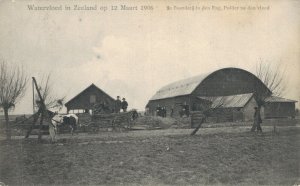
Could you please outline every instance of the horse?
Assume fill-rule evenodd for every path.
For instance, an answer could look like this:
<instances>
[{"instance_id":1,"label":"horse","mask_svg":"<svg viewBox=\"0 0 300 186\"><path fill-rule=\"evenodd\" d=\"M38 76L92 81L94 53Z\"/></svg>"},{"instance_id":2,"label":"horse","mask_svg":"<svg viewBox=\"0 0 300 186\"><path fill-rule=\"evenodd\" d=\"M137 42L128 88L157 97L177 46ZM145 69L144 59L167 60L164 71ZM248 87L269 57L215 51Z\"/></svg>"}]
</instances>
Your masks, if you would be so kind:
<instances>
[{"instance_id":1,"label":"horse","mask_svg":"<svg viewBox=\"0 0 300 186\"><path fill-rule=\"evenodd\" d=\"M56 114L52 117L51 122L51 124L49 126L49 133L51 137L53 143L54 141L55 143L55 137L57 133L57 127L60 126L67 126L71 129L71 133L73 136L73 132L76 130L78 123L78 117L74 114L68 114L64 115L60 114Z\"/></svg>"}]
</instances>

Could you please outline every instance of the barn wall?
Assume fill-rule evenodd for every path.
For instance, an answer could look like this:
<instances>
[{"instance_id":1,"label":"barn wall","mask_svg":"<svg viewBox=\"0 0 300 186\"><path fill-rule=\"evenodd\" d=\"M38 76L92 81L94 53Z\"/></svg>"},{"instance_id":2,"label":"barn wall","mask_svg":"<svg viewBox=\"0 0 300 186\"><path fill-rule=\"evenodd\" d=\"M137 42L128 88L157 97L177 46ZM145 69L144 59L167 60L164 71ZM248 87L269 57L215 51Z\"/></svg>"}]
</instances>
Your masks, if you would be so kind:
<instances>
[{"instance_id":1,"label":"barn wall","mask_svg":"<svg viewBox=\"0 0 300 186\"><path fill-rule=\"evenodd\" d=\"M255 110L255 109L253 108L258 106L256 100L255 101L254 97L252 97L242 110L243 112L244 117L244 121L253 121L254 114Z\"/></svg>"},{"instance_id":2,"label":"barn wall","mask_svg":"<svg viewBox=\"0 0 300 186\"><path fill-rule=\"evenodd\" d=\"M194 111L203 111L211 107L211 102L207 100L197 98L197 97L192 95L190 96L191 98L191 110Z\"/></svg>"},{"instance_id":3,"label":"barn wall","mask_svg":"<svg viewBox=\"0 0 300 186\"><path fill-rule=\"evenodd\" d=\"M180 96L173 98L167 98L159 100L150 100L148 104L150 114L155 116L155 111L158 104L161 106L166 106L168 115L169 115L171 108L174 107L174 113L177 115L181 107L178 107L178 103L182 103L186 102L190 105L190 110L200 110L202 102L196 97L203 96L211 97L218 96L227 96L240 94L253 93L255 98L263 98L269 96L271 93L269 89L254 75L244 70L235 68L227 68L216 71L205 78L195 89L190 95ZM226 118L231 121L234 120L240 120L243 116L245 120L253 120L254 109L253 108L256 103L254 99L242 111L236 108L228 109L223 109L220 114L224 116L220 116Z\"/></svg>"},{"instance_id":4,"label":"barn wall","mask_svg":"<svg viewBox=\"0 0 300 186\"><path fill-rule=\"evenodd\" d=\"M150 101L147 106L149 110L148 111L150 115L155 116L156 114L156 109L158 105L162 107L166 107L167 109L167 116L170 116L171 108L174 108L174 112L173 116L179 116L179 112L182 108L180 105L185 103L189 105L190 107L190 111L196 111L203 110L203 109L207 103L203 100L199 99L192 95L187 95L189 96L184 96L178 97L159 100ZM246 105L244 108L218 108L211 112L211 114L208 119L209 122L221 122L244 121L252 121L253 119L254 111L254 107L258 105L257 104L254 98L254 96Z\"/></svg>"},{"instance_id":5,"label":"barn wall","mask_svg":"<svg viewBox=\"0 0 300 186\"><path fill-rule=\"evenodd\" d=\"M244 121L244 115L241 108L236 108L234 109L233 110L233 114L232 112L233 116L233 121L236 122L240 121Z\"/></svg>"},{"instance_id":6,"label":"barn wall","mask_svg":"<svg viewBox=\"0 0 300 186\"><path fill-rule=\"evenodd\" d=\"M95 103L91 102L92 100L93 102L95 97L95 102L100 103L105 102L110 106L108 107L113 108L114 104L114 100L110 97L104 93L100 91L96 88L91 87L86 90L79 95L73 100L66 105L66 106L68 110L81 109L92 109Z\"/></svg>"},{"instance_id":7,"label":"barn wall","mask_svg":"<svg viewBox=\"0 0 300 186\"><path fill-rule=\"evenodd\" d=\"M189 105L191 110L190 102L191 104L191 97L189 96L181 96L179 97L169 98L165 99L149 101L149 102L147 105L149 112L150 115L155 116L156 114L156 109L158 105L161 107L166 107L167 112L167 116L170 116L172 107L173 109L173 116L177 116L179 115L179 111L182 109L181 105L185 103Z\"/></svg>"},{"instance_id":8,"label":"barn wall","mask_svg":"<svg viewBox=\"0 0 300 186\"><path fill-rule=\"evenodd\" d=\"M270 93L263 83L255 76L246 71L242 70L232 69L224 69L210 75L204 80L201 83L195 90L193 94L201 96L224 96L240 94L251 93L255 93L259 96L264 96Z\"/></svg>"},{"instance_id":9,"label":"barn wall","mask_svg":"<svg viewBox=\"0 0 300 186\"><path fill-rule=\"evenodd\" d=\"M236 111L236 108L215 108L217 109L213 109L208 119L209 122L229 122L227 121L231 122L235 119L233 119L233 113L235 109Z\"/></svg>"},{"instance_id":10,"label":"barn wall","mask_svg":"<svg viewBox=\"0 0 300 186\"><path fill-rule=\"evenodd\" d=\"M264 110L264 117L267 118L280 118L295 117L295 103L293 102L268 102L270 103L265 103Z\"/></svg>"}]
</instances>

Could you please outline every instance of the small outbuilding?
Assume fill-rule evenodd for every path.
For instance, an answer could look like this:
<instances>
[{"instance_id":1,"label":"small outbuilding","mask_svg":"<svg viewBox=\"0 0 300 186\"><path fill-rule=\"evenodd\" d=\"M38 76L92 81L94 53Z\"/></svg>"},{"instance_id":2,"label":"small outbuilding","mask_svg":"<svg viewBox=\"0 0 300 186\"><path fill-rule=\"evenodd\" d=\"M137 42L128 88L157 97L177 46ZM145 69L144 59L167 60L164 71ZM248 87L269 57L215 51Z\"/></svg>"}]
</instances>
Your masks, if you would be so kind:
<instances>
[{"instance_id":1,"label":"small outbuilding","mask_svg":"<svg viewBox=\"0 0 300 186\"><path fill-rule=\"evenodd\" d=\"M255 112L254 107L257 107L258 105L254 97L254 93L250 93L248 94L243 94L227 96L209 97L200 97L198 98L202 100L206 100L210 103L209 107L213 109L212 115L208 118L211 120L216 122L229 121L249 121L253 120L254 112Z\"/></svg>"},{"instance_id":2,"label":"small outbuilding","mask_svg":"<svg viewBox=\"0 0 300 186\"><path fill-rule=\"evenodd\" d=\"M295 118L295 104L297 101L279 97L277 96L270 96L264 100L263 112L264 118L268 119L269 118Z\"/></svg>"},{"instance_id":3,"label":"small outbuilding","mask_svg":"<svg viewBox=\"0 0 300 186\"><path fill-rule=\"evenodd\" d=\"M102 90L92 83L90 86L85 89L77 95L68 101L65 105L68 113L71 111L79 113L90 113L93 108L94 108L95 104L104 104L113 110L114 106L114 99Z\"/></svg>"}]
</instances>

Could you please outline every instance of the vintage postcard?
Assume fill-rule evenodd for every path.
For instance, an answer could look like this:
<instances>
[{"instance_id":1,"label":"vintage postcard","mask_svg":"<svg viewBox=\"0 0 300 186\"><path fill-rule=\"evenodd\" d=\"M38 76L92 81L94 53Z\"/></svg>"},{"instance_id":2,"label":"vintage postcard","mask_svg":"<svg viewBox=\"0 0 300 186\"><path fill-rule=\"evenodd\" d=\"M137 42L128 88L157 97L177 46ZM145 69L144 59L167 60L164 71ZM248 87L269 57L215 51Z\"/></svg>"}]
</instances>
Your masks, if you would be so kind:
<instances>
[{"instance_id":1,"label":"vintage postcard","mask_svg":"<svg viewBox=\"0 0 300 186\"><path fill-rule=\"evenodd\" d=\"M0 186L11 185L299 185L300 99L300 2L293 0L264 1L252 0L241 1L229 0L190 0L177 1L157 0L153 1L139 0L52 0L0 0Z\"/></svg>"}]
</instances>

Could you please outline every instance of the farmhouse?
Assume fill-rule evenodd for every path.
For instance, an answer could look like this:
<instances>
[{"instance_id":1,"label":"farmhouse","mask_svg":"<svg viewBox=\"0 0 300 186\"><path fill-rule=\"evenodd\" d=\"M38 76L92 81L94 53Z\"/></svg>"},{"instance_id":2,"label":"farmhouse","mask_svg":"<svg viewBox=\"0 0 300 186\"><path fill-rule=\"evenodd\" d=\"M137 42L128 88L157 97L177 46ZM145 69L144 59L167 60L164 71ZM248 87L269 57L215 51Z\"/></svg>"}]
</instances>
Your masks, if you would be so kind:
<instances>
[{"instance_id":1,"label":"farmhouse","mask_svg":"<svg viewBox=\"0 0 300 186\"><path fill-rule=\"evenodd\" d=\"M203 110L207 104L215 105L222 100L223 104L215 110L222 110L221 114L217 116L220 118L224 117L226 121L241 120L251 120L253 116L253 107L257 105L257 101L268 97L272 95L272 93L261 80L251 73L245 70L237 68L224 68L211 73L197 76L172 83L165 86L158 90L151 98L146 106L146 111L151 115L156 115L156 111L157 107L165 107L167 112L167 116L178 116L183 107L187 108L191 111Z\"/></svg>"},{"instance_id":2,"label":"farmhouse","mask_svg":"<svg viewBox=\"0 0 300 186\"><path fill-rule=\"evenodd\" d=\"M91 112L91 111L96 103L105 103L108 107L113 108L114 104L114 99L102 90L95 85L93 84L90 85L90 86L85 89L77 95L68 101L65 105L68 113L72 110L73 112L77 111L78 112L86 112L84 113Z\"/></svg>"}]
</instances>

